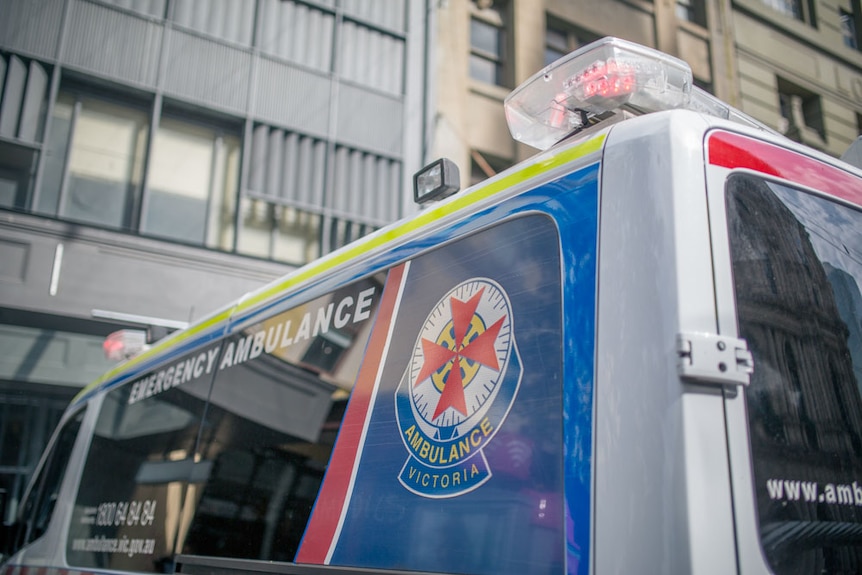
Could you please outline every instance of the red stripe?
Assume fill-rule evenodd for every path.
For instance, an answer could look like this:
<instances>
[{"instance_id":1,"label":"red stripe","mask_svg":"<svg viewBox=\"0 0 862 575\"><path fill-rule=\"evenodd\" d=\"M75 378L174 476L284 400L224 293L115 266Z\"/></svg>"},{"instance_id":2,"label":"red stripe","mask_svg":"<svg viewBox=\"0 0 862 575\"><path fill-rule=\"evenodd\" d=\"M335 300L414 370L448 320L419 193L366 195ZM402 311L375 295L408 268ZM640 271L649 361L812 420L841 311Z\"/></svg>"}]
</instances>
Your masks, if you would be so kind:
<instances>
[{"instance_id":1,"label":"red stripe","mask_svg":"<svg viewBox=\"0 0 862 575\"><path fill-rule=\"evenodd\" d=\"M384 350L404 272L405 266L401 265L390 271L382 298L380 308L358 377L347 408L319 495L295 560L298 563L323 564L335 535L348 492L361 436L371 401L375 382Z\"/></svg>"},{"instance_id":2,"label":"red stripe","mask_svg":"<svg viewBox=\"0 0 862 575\"><path fill-rule=\"evenodd\" d=\"M740 135L721 131L711 133L708 140L709 163L728 168L745 168L798 183L852 203L862 207L862 178L836 167L810 157L778 146Z\"/></svg>"}]
</instances>

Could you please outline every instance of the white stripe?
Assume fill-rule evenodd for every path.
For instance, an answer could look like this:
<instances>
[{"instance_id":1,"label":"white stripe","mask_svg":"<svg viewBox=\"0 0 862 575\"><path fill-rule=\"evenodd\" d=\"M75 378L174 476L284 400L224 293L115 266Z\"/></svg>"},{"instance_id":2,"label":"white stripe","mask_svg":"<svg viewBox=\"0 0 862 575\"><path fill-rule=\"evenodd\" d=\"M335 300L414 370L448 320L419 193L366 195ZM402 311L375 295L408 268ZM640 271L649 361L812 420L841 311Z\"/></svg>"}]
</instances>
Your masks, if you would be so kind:
<instances>
[{"instance_id":1,"label":"white stripe","mask_svg":"<svg viewBox=\"0 0 862 575\"><path fill-rule=\"evenodd\" d=\"M49 295L53 296L57 295L64 250L64 246L62 243L58 243L55 249L55 252L51 277L49 287Z\"/></svg>"},{"instance_id":2,"label":"white stripe","mask_svg":"<svg viewBox=\"0 0 862 575\"><path fill-rule=\"evenodd\" d=\"M398 312L409 270L410 262L408 261L405 266L395 303L393 309L389 329L376 376L371 397L363 426L347 491L337 526L324 562L325 565L329 565L339 539L350 503L369 425L376 401L379 385L385 365Z\"/></svg>"}]
</instances>

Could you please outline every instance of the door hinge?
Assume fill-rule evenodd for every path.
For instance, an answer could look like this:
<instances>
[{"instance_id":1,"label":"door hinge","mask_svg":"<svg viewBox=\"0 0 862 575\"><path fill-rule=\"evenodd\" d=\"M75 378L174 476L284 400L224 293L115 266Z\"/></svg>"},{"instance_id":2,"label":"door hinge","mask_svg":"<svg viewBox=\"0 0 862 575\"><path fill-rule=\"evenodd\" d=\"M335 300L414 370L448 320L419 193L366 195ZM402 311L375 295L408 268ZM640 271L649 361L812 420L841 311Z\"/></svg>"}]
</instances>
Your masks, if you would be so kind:
<instances>
[{"instance_id":1,"label":"door hinge","mask_svg":"<svg viewBox=\"0 0 862 575\"><path fill-rule=\"evenodd\" d=\"M721 336L714 334L698 332L684 332L677 335L678 371L681 377L699 382L742 385L748 385L753 368L753 358L745 340L737 338Z\"/></svg>"}]
</instances>

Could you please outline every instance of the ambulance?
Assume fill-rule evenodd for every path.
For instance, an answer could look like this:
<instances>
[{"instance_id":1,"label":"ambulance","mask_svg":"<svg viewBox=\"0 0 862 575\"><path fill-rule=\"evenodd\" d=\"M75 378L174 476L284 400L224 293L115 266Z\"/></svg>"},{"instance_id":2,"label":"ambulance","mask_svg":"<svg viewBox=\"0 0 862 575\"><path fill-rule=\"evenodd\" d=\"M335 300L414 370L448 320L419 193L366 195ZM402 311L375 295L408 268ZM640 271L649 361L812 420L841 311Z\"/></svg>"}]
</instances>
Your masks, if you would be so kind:
<instances>
[{"instance_id":1,"label":"ambulance","mask_svg":"<svg viewBox=\"0 0 862 575\"><path fill-rule=\"evenodd\" d=\"M150 573L204 575L404 573L486 575L561 574L846 574L862 572L862 170L787 139L693 86L690 68L680 59L610 37L565 56L531 78L505 100L512 136L541 150L531 159L458 194L454 164L440 159L413 179L423 210L286 276L141 351L82 391L64 414L12 526L2 575L87 575ZM122 335L109 344L122 353Z\"/></svg>"}]
</instances>

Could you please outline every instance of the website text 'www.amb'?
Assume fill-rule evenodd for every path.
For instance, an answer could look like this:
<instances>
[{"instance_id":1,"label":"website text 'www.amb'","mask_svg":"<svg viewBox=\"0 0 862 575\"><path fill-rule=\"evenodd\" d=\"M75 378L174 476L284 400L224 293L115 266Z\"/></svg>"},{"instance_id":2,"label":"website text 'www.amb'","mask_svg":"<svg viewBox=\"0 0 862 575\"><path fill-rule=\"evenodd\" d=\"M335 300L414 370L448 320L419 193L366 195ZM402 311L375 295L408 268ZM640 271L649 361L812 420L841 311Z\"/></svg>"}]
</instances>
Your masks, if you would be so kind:
<instances>
[{"instance_id":1,"label":"website text 'www.amb'","mask_svg":"<svg viewBox=\"0 0 862 575\"><path fill-rule=\"evenodd\" d=\"M795 501L862 506L862 484L855 481L849 484L838 484L828 483L821 486L818 482L780 479L769 479L766 483L768 494L771 500L784 501Z\"/></svg>"}]
</instances>

